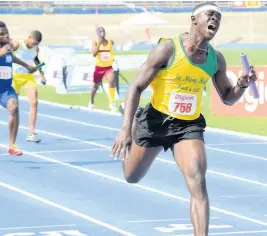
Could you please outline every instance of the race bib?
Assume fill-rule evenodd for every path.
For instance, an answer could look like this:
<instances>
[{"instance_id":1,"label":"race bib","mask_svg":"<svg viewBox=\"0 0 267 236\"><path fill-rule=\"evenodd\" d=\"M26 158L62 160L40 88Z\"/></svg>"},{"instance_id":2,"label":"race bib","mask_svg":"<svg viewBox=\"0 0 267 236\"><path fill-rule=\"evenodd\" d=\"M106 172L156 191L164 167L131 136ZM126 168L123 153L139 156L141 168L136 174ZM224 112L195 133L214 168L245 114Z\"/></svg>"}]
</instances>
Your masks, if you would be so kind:
<instances>
[{"instance_id":1,"label":"race bib","mask_svg":"<svg viewBox=\"0 0 267 236\"><path fill-rule=\"evenodd\" d=\"M170 98L168 107L169 111L169 112L180 115L193 115L196 111L197 100L197 96L194 94L187 94L172 92Z\"/></svg>"},{"instance_id":2,"label":"race bib","mask_svg":"<svg viewBox=\"0 0 267 236\"><path fill-rule=\"evenodd\" d=\"M4 66L0 66L0 79L5 80L11 79L12 75L12 71L11 67Z\"/></svg>"},{"instance_id":3,"label":"race bib","mask_svg":"<svg viewBox=\"0 0 267 236\"><path fill-rule=\"evenodd\" d=\"M101 52L101 61L109 61L110 59L110 52Z\"/></svg>"}]
</instances>

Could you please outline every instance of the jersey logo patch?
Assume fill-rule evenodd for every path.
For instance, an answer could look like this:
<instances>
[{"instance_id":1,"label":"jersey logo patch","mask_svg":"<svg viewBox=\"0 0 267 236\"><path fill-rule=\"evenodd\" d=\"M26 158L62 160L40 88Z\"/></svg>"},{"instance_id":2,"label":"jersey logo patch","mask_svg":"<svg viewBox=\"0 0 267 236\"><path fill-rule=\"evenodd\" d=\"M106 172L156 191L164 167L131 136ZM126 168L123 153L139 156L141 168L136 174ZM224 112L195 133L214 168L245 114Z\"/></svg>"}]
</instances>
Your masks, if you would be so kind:
<instances>
[{"instance_id":1,"label":"jersey logo patch","mask_svg":"<svg viewBox=\"0 0 267 236\"><path fill-rule=\"evenodd\" d=\"M11 63L12 61L12 56L8 55L6 57L6 63Z\"/></svg>"}]
</instances>

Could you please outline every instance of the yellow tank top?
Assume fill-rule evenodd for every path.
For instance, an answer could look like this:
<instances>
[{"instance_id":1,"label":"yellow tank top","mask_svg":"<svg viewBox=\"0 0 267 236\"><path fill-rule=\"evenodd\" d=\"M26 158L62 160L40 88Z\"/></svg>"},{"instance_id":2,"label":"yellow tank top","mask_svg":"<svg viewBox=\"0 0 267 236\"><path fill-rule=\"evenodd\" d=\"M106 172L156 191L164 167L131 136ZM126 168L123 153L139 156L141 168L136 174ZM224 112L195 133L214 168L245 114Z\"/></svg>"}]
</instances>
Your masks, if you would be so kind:
<instances>
[{"instance_id":1,"label":"yellow tank top","mask_svg":"<svg viewBox=\"0 0 267 236\"><path fill-rule=\"evenodd\" d=\"M110 40L106 40L108 41L107 45L103 46L102 43L100 46L97 54L95 58L95 65L101 67L107 67L112 66L114 58L114 52L112 46L112 41ZM99 40L97 40L97 44L99 44Z\"/></svg>"},{"instance_id":2,"label":"yellow tank top","mask_svg":"<svg viewBox=\"0 0 267 236\"><path fill-rule=\"evenodd\" d=\"M182 43L181 36L177 36L170 39L173 41L174 52L172 60L166 68L162 68L158 73L151 83L152 91L151 104L156 110L175 118L185 120L192 120L197 119L200 115L200 111L203 89L212 76L217 72L217 59L215 50L209 44L209 51L206 62L202 64L194 64L188 57ZM168 39L160 39L159 43L163 41Z\"/></svg>"}]
</instances>

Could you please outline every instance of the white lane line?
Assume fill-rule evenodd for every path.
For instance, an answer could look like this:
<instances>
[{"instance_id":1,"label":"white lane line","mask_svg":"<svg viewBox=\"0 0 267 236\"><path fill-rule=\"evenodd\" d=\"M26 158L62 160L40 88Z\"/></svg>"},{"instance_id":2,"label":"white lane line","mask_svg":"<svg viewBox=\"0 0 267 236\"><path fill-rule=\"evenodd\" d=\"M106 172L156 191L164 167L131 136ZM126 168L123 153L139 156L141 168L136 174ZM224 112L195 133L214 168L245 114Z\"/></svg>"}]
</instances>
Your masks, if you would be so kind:
<instances>
[{"instance_id":1,"label":"white lane line","mask_svg":"<svg viewBox=\"0 0 267 236\"><path fill-rule=\"evenodd\" d=\"M15 230L19 229L17 230L24 229L32 229L47 228L62 227L72 227L77 225L75 224L63 224L61 225L50 225L36 226L32 226L18 227L14 227L0 228L0 231L11 230Z\"/></svg>"},{"instance_id":2,"label":"white lane line","mask_svg":"<svg viewBox=\"0 0 267 236\"><path fill-rule=\"evenodd\" d=\"M9 190L12 191L16 192L28 197L36 200L52 207L59 209L76 216L81 218L91 223L93 223L101 226L118 233L129 236L134 236L134 234L128 232L114 226L106 223L102 221L96 219L85 214L79 212L75 210L71 209L59 204L41 197L29 192L11 185L0 181L0 186ZM38 154L33 154L36 155Z\"/></svg>"},{"instance_id":3,"label":"white lane line","mask_svg":"<svg viewBox=\"0 0 267 236\"><path fill-rule=\"evenodd\" d=\"M92 149L88 148L90 149L70 149L54 150L43 151L33 152L32 153L38 154L53 153L58 153L73 152L78 152L93 151L102 151L107 149L105 148L90 148ZM0 155L1 156L8 156L11 154L5 153L1 154Z\"/></svg>"},{"instance_id":4,"label":"white lane line","mask_svg":"<svg viewBox=\"0 0 267 236\"><path fill-rule=\"evenodd\" d=\"M121 183L125 184L128 186L138 188L146 191L155 193L159 195L178 200L189 203L190 201L189 199L182 197L163 191L153 188L149 186L145 186L140 184L129 184L123 179L118 178L110 175L104 174L103 173L78 166L72 165L52 158L46 157L42 155L36 154L32 154L34 153L24 151L25 154L50 162L55 163L75 169L84 172L110 180ZM210 209L215 211L247 221L255 223L261 225L267 226L267 222L265 222L249 217L238 214L237 213L212 206L210 206ZM7 148L7 146L2 144L0 144L1 147Z\"/></svg>"}]
</instances>

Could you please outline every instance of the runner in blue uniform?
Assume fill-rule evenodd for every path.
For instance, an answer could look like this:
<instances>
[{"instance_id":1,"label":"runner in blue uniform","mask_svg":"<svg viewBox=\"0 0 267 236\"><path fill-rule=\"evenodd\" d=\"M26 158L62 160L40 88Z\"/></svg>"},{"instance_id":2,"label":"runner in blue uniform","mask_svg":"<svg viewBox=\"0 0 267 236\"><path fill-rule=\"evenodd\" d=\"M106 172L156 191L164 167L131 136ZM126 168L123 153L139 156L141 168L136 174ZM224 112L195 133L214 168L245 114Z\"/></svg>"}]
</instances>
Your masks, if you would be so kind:
<instances>
[{"instance_id":1,"label":"runner in blue uniform","mask_svg":"<svg viewBox=\"0 0 267 236\"><path fill-rule=\"evenodd\" d=\"M13 47L12 42L9 37L9 33L7 27L5 23L0 21L0 103L2 107L6 108L9 112L10 116L9 117L9 142L8 153L12 155L18 156L23 154L21 150L15 145L19 123L18 97L15 91L12 86L12 64L15 63L21 65L29 70L29 72L33 72L33 67L25 63L14 56L12 51Z\"/></svg>"}]
</instances>

